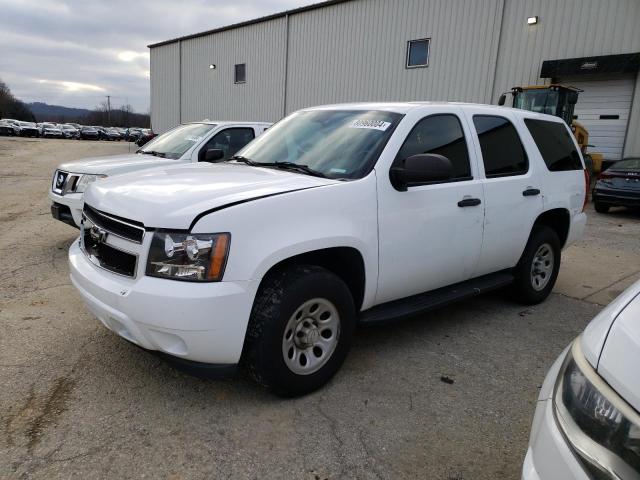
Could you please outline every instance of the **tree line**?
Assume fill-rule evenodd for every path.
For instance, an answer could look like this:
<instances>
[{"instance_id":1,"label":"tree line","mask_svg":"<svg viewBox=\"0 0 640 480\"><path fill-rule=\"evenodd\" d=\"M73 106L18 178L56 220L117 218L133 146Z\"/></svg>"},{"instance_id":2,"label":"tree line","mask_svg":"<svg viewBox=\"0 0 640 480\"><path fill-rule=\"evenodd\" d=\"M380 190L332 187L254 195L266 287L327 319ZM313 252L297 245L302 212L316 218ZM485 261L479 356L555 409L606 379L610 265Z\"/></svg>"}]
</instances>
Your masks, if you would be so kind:
<instances>
[{"instance_id":1,"label":"tree line","mask_svg":"<svg viewBox=\"0 0 640 480\"><path fill-rule=\"evenodd\" d=\"M1 79L0 82L0 118L10 118L25 121L36 121L35 117L29 108L21 101L14 97L9 88Z\"/></svg>"}]
</instances>

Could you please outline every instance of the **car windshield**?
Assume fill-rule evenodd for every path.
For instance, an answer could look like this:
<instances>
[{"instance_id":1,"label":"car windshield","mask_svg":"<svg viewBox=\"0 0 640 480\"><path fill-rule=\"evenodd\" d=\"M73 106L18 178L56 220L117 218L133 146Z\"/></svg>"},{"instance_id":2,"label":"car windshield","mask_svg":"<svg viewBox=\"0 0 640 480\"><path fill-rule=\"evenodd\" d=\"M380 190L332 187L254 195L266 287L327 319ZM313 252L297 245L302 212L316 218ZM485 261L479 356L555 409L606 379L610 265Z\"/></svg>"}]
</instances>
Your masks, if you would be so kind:
<instances>
[{"instance_id":1,"label":"car windshield","mask_svg":"<svg viewBox=\"0 0 640 480\"><path fill-rule=\"evenodd\" d=\"M245 161L272 167L287 167L305 174L304 169L308 169L308 173L331 178L346 179L361 178L369 172L403 115L398 113L384 111L362 110L314 110L294 113L276 124L239 152L237 157L244 157Z\"/></svg>"},{"instance_id":2,"label":"car windshield","mask_svg":"<svg viewBox=\"0 0 640 480\"><path fill-rule=\"evenodd\" d=\"M201 141L216 125L212 124L194 123L180 126L155 138L144 146L138 150L141 153L151 154L165 158L178 159L195 144Z\"/></svg>"},{"instance_id":3,"label":"car windshield","mask_svg":"<svg viewBox=\"0 0 640 480\"><path fill-rule=\"evenodd\" d=\"M629 159L624 159L614 163L609 169L616 170L635 170L640 171L640 158L627 158Z\"/></svg>"}]
</instances>

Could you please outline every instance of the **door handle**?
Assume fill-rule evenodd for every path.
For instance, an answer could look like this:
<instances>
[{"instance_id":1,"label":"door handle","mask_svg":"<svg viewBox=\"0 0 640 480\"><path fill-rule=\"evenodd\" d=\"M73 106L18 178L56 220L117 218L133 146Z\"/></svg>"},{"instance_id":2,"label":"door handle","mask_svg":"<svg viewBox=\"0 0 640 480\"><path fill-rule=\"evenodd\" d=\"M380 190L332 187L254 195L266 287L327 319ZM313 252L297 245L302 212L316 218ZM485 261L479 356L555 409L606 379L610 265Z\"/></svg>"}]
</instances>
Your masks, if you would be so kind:
<instances>
[{"instance_id":1,"label":"door handle","mask_svg":"<svg viewBox=\"0 0 640 480\"><path fill-rule=\"evenodd\" d=\"M476 206L481 204L481 200L477 198L464 198L464 199L458 202L458 206L461 207L467 207Z\"/></svg>"},{"instance_id":2,"label":"door handle","mask_svg":"<svg viewBox=\"0 0 640 480\"><path fill-rule=\"evenodd\" d=\"M539 189L533 188L528 188L522 192L522 195L526 197L529 196L536 196L540 194L541 193Z\"/></svg>"}]
</instances>

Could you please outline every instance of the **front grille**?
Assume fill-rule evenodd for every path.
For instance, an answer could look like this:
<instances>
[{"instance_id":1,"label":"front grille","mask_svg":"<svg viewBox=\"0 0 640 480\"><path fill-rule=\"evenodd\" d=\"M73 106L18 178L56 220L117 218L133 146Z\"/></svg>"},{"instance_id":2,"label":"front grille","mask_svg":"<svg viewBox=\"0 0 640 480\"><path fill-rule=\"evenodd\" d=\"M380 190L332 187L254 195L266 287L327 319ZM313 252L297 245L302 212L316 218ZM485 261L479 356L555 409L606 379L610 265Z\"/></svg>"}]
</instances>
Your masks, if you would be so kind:
<instances>
[{"instance_id":1,"label":"front grille","mask_svg":"<svg viewBox=\"0 0 640 480\"><path fill-rule=\"evenodd\" d=\"M134 277L136 272L137 262L137 256L133 254L117 249L101 241L94 238L91 233L91 229L83 225L81 246L83 250L92 262L104 269L123 276Z\"/></svg>"},{"instance_id":2,"label":"front grille","mask_svg":"<svg viewBox=\"0 0 640 480\"><path fill-rule=\"evenodd\" d=\"M137 243L141 243L145 232L144 225L140 222L135 221L104 213L94 209L85 203L83 210L84 215L95 225L117 236Z\"/></svg>"}]
</instances>

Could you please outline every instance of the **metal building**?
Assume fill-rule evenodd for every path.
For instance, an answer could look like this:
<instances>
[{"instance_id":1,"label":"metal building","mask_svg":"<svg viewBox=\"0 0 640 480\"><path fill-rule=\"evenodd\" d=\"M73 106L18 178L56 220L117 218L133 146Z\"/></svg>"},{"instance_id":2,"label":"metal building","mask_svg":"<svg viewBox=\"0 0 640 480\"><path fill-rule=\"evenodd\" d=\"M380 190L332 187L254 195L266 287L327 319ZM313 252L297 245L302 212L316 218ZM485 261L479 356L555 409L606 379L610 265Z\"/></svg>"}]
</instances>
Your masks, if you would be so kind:
<instances>
[{"instance_id":1,"label":"metal building","mask_svg":"<svg viewBox=\"0 0 640 480\"><path fill-rule=\"evenodd\" d=\"M202 119L274 121L299 108L321 104L354 101L413 100L446 100L496 104L500 94L513 86L557 82L568 83L583 89L574 112L590 131L590 143L610 160L624 155L640 155L640 0L332 0L234 25L149 45L151 50L151 116L153 129L161 133L179 123Z\"/></svg>"}]
</instances>

